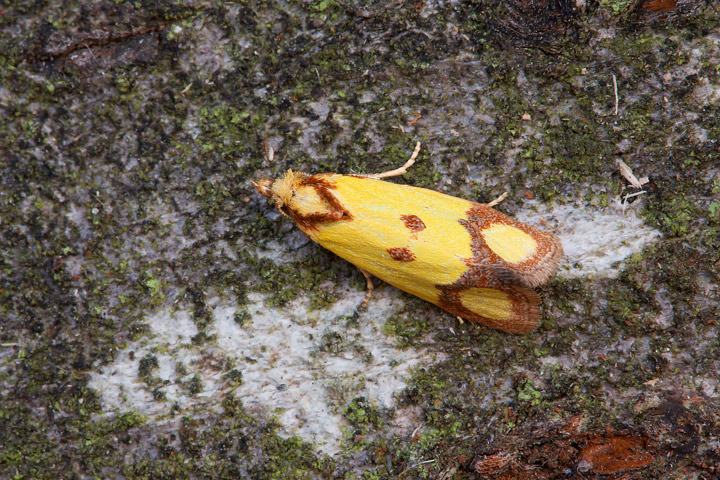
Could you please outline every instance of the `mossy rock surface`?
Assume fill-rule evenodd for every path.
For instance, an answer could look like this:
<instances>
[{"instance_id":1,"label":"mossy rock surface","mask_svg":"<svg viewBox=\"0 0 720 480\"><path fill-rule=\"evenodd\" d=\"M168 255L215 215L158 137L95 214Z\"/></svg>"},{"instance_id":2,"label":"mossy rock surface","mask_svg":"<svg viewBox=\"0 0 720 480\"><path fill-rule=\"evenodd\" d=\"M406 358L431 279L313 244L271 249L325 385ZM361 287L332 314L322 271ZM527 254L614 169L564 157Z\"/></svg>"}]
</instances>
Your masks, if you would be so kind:
<instances>
[{"instance_id":1,"label":"mossy rock surface","mask_svg":"<svg viewBox=\"0 0 720 480\"><path fill-rule=\"evenodd\" d=\"M0 12L0 478L174 478L458 478L708 478L717 475L720 407L718 323L720 319L720 27L715 2L536 1L386 2L373 0L357 5L340 0L247 2L13 2ZM568 258L556 277L541 289L545 312L541 328L525 336L511 336L458 321L437 308L380 283L366 311L360 308L365 281L351 266L311 243L256 193L250 182L292 169L311 172L372 173L396 168L408 158L418 140L424 144L417 165L398 181L488 203L507 190L501 211L556 230L567 244ZM617 158L629 165L637 178L648 177L640 195L619 172Z\"/></svg>"}]
</instances>

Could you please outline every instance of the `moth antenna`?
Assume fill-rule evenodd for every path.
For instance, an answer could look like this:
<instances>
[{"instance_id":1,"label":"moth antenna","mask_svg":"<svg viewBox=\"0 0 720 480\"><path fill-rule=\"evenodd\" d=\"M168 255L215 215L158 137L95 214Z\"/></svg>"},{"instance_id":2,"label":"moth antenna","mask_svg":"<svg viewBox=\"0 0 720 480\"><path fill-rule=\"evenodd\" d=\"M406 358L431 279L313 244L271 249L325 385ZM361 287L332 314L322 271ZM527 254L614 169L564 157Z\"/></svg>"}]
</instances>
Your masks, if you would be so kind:
<instances>
[{"instance_id":1,"label":"moth antenna","mask_svg":"<svg viewBox=\"0 0 720 480\"><path fill-rule=\"evenodd\" d=\"M407 162L402 166L396 169L380 173L374 174L367 174L362 176L370 178L377 179L385 178L402 175L406 173L409 168L414 164L421 148L421 142L417 141L416 145L413 153Z\"/></svg>"}]
</instances>

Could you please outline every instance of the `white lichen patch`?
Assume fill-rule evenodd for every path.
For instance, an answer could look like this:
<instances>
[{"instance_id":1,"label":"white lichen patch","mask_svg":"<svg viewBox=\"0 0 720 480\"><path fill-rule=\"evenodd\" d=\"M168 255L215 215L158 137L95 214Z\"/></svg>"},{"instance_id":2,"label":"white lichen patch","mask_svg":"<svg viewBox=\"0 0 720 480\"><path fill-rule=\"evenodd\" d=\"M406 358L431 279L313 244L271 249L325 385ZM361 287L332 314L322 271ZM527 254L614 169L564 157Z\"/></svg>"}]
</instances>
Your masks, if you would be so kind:
<instances>
[{"instance_id":1,"label":"white lichen patch","mask_svg":"<svg viewBox=\"0 0 720 480\"><path fill-rule=\"evenodd\" d=\"M421 349L398 350L393 339L383 332L384 323L397 307L397 297L386 295L381 290L376 292L366 311L355 318L351 316L363 299L364 292L348 291L344 298L327 309L309 312L304 300L282 309L266 307L264 295L250 293L247 308L250 316L240 323L236 320L238 308L234 303L216 298L208 301L214 320L206 333L215 336L215 341L195 347L191 341L197 330L187 311L157 313L147 319L152 334L147 338L134 343L118 356L114 363L93 374L90 385L102 395L104 409L109 412L134 409L158 421L169 415L173 405L183 410L198 406L208 410L217 407L224 395L236 395L249 412L276 418L282 426L281 435L296 435L316 445L319 452L333 454L341 448L347 423L342 416L343 409L356 397L364 397L377 408L393 408L394 396L404 388L412 369L429 365L443 359L442 354ZM233 385L228 379L229 365L242 375L242 383ZM155 365L150 375L140 376L142 359ZM194 379L199 380L200 390L192 394L189 386ZM164 393L165 400L158 398L157 391Z\"/></svg>"},{"instance_id":2,"label":"white lichen patch","mask_svg":"<svg viewBox=\"0 0 720 480\"><path fill-rule=\"evenodd\" d=\"M381 408L393 406L395 393L403 389L410 369L438 361L439 354L415 349L399 350L394 347L392 339L382 332L383 325L395 307L388 298L373 298L367 310L355 321L341 315L353 311L362 300L363 292L352 292L328 309L306 315L307 307L298 304L292 308L296 315L264 308L260 296L254 296L250 309L252 324L240 326L233 321L233 306L216 308L218 344L224 351L232 351L254 360L243 368L243 384L235 391L247 407L258 407L275 411L284 427L321 446L324 452L335 451L343 423L340 414L349 401L358 396L364 396Z\"/></svg>"},{"instance_id":3,"label":"white lichen patch","mask_svg":"<svg viewBox=\"0 0 720 480\"><path fill-rule=\"evenodd\" d=\"M185 401L186 396L179 387L181 379L177 370L182 371L181 363L187 363L198 355L191 346L191 338L198 333L195 325L186 311L181 311L174 313L165 310L148 317L148 324L151 333L149 337L133 343L116 357L114 362L100 371L92 373L89 385L101 394L105 407L112 410L126 410L135 409L149 416L163 414L172 403ZM140 375L140 362L151 357L157 359L157 368L152 371L152 376L162 383L154 385L165 393L166 402L154 401L153 389Z\"/></svg>"},{"instance_id":4,"label":"white lichen patch","mask_svg":"<svg viewBox=\"0 0 720 480\"><path fill-rule=\"evenodd\" d=\"M515 217L520 220L546 229L554 227L555 233L561 240L565 253L558 275L567 278L573 278L591 275L598 277L615 278L621 270L621 262L631 254L639 252L644 246L660 237L660 232L647 226L636 214L637 207L623 208L622 199L618 198L610 206L602 209L586 206L560 205L550 208L536 204L534 209L525 209ZM545 221L549 226L541 227L540 221Z\"/></svg>"}]
</instances>

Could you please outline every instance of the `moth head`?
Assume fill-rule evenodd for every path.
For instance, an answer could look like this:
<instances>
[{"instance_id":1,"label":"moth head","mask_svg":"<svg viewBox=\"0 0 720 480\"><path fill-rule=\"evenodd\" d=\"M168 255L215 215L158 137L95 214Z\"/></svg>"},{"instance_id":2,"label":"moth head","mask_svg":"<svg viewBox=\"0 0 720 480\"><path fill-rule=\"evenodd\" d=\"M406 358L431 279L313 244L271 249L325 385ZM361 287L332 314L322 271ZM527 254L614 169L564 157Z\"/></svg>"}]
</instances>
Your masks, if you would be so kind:
<instances>
[{"instance_id":1,"label":"moth head","mask_svg":"<svg viewBox=\"0 0 720 480\"><path fill-rule=\"evenodd\" d=\"M275 180L266 178L265 179L261 179L256 182L251 181L252 184L260 194L268 198L272 198L272 186Z\"/></svg>"}]
</instances>

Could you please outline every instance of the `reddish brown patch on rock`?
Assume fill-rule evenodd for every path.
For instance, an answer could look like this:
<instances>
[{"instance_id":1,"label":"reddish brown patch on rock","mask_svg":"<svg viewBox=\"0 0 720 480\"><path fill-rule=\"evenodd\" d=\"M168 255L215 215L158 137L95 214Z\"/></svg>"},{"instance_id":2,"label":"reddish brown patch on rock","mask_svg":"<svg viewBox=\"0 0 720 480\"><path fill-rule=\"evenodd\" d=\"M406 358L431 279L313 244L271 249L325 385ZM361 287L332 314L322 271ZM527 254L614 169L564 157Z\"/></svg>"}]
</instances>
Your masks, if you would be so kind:
<instances>
[{"instance_id":1,"label":"reddish brown patch on rock","mask_svg":"<svg viewBox=\"0 0 720 480\"><path fill-rule=\"evenodd\" d=\"M602 474L612 474L624 471L640 469L650 464L655 458L646 450L645 441L631 436L619 435L598 439L591 443L580 452L578 466L580 472L592 472Z\"/></svg>"},{"instance_id":2,"label":"reddish brown patch on rock","mask_svg":"<svg viewBox=\"0 0 720 480\"><path fill-rule=\"evenodd\" d=\"M391 258L396 261L405 262L410 262L415 260L415 256L413 252L409 249L404 247L398 247L394 248L388 248L387 251Z\"/></svg>"},{"instance_id":3,"label":"reddish brown patch on rock","mask_svg":"<svg viewBox=\"0 0 720 480\"><path fill-rule=\"evenodd\" d=\"M616 431L609 426L593 425L592 417L574 416L559 424L549 415L540 415L525 422L518 420L511 408L503 416L509 421L518 422L518 426L509 433L498 435L495 440L482 446L466 464L467 469L476 473L477 478L497 480L545 480L562 478L624 480L647 478L667 478L667 475L658 477L657 472L682 472L675 478L688 478L687 470L678 465L678 458L688 458L685 453L678 455L678 448L667 445L661 447L655 441L656 436L663 443L669 438L682 438L690 442L694 440L683 435L679 437L667 437L678 433L677 429L657 416L658 422L651 427L653 438L639 431L626 430ZM716 478L715 455L711 453L702 463L698 462L688 471L697 472L701 478ZM482 441L484 433L479 433L478 444ZM560 406L551 409L559 413ZM702 458L696 452L694 458ZM586 429L592 425L594 430Z\"/></svg>"},{"instance_id":4,"label":"reddish brown patch on rock","mask_svg":"<svg viewBox=\"0 0 720 480\"><path fill-rule=\"evenodd\" d=\"M676 0L645 0L640 6L640 11L669 11L674 9L678 7Z\"/></svg>"},{"instance_id":5,"label":"reddish brown patch on rock","mask_svg":"<svg viewBox=\"0 0 720 480\"><path fill-rule=\"evenodd\" d=\"M506 470L508 466L514 459L513 454L508 452L497 452L493 454L485 455L480 456L473 461L471 465L475 471L483 475L497 475Z\"/></svg>"},{"instance_id":6,"label":"reddish brown patch on rock","mask_svg":"<svg viewBox=\"0 0 720 480\"><path fill-rule=\"evenodd\" d=\"M414 215L401 215L400 218L408 229L414 233L418 233L426 228L426 226L422 220L418 216Z\"/></svg>"}]
</instances>

